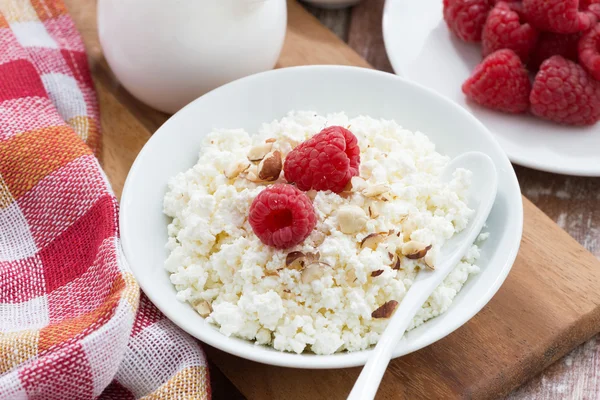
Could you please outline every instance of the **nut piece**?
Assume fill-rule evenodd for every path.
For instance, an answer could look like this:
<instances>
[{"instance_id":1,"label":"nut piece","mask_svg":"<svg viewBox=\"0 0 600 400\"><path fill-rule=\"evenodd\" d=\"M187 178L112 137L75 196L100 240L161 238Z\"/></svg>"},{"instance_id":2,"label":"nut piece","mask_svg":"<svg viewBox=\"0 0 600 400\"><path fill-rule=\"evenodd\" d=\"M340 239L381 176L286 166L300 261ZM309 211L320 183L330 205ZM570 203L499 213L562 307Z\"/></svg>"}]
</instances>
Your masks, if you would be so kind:
<instances>
[{"instance_id":1,"label":"nut piece","mask_svg":"<svg viewBox=\"0 0 600 400\"><path fill-rule=\"evenodd\" d=\"M344 198L350 198L354 192L360 192L367 187L367 182L362 178L358 176L353 176L348 182L344 188L342 192L339 193L340 196Z\"/></svg>"},{"instance_id":2,"label":"nut piece","mask_svg":"<svg viewBox=\"0 0 600 400\"><path fill-rule=\"evenodd\" d=\"M389 318L392 316L398 305L398 302L394 300L390 300L384 304L374 311L371 313L372 318L380 319L383 318Z\"/></svg>"},{"instance_id":3,"label":"nut piece","mask_svg":"<svg viewBox=\"0 0 600 400\"><path fill-rule=\"evenodd\" d=\"M380 214L376 205L376 204L373 203L368 206L369 217L373 219L374 219L378 218Z\"/></svg>"},{"instance_id":4,"label":"nut piece","mask_svg":"<svg viewBox=\"0 0 600 400\"><path fill-rule=\"evenodd\" d=\"M351 282L355 282L357 279L356 274L354 269L352 269L348 271L346 277L347 281Z\"/></svg>"},{"instance_id":5,"label":"nut piece","mask_svg":"<svg viewBox=\"0 0 600 400\"><path fill-rule=\"evenodd\" d=\"M313 253L309 253L305 254L299 251L294 251L289 253L286 257L286 267L291 269L302 270L306 265L310 265L318 262L320 258L320 252Z\"/></svg>"},{"instance_id":6,"label":"nut piece","mask_svg":"<svg viewBox=\"0 0 600 400\"><path fill-rule=\"evenodd\" d=\"M367 222L367 218L366 214L362 208L358 206L354 205L348 205L340 208L338 212L338 221L340 229L343 233L348 234L352 234L358 232L363 229Z\"/></svg>"},{"instance_id":7,"label":"nut piece","mask_svg":"<svg viewBox=\"0 0 600 400\"><path fill-rule=\"evenodd\" d=\"M327 236L323 233L319 231L315 231L311 236L312 237L314 246L320 246L325 241L326 237Z\"/></svg>"},{"instance_id":8,"label":"nut piece","mask_svg":"<svg viewBox=\"0 0 600 400\"><path fill-rule=\"evenodd\" d=\"M265 140L265 143L272 143L276 142L277 139L273 138L269 138Z\"/></svg>"},{"instance_id":9,"label":"nut piece","mask_svg":"<svg viewBox=\"0 0 600 400\"><path fill-rule=\"evenodd\" d=\"M363 195L367 197L373 198L376 197L383 195L390 191L390 189L389 185L385 184L378 184L367 187L366 189L362 190Z\"/></svg>"},{"instance_id":10,"label":"nut piece","mask_svg":"<svg viewBox=\"0 0 600 400\"><path fill-rule=\"evenodd\" d=\"M304 193L309 197L309 199L313 202L318 192L316 190L312 189Z\"/></svg>"},{"instance_id":11,"label":"nut piece","mask_svg":"<svg viewBox=\"0 0 600 400\"><path fill-rule=\"evenodd\" d=\"M201 301L201 302L194 306L195 310L204 318L208 317L212 311L212 308L210 304L206 301Z\"/></svg>"},{"instance_id":12,"label":"nut piece","mask_svg":"<svg viewBox=\"0 0 600 400\"><path fill-rule=\"evenodd\" d=\"M238 161L230 164L225 170L224 173L227 179L233 179L240 175L242 173L249 169L251 165L247 160L241 160L243 161Z\"/></svg>"},{"instance_id":13,"label":"nut piece","mask_svg":"<svg viewBox=\"0 0 600 400\"><path fill-rule=\"evenodd\" d=\"M381 243L384 239L384 234L380 233L373 233L368 235L361 241L360 248L362 249L367 248L367 247L375 251L379 243Z\"/></svg>"},{"instance_id":14,"label":"nut piece","mask_svg":"<svg viewBox=\"0 0 600 400\"><path fill-rule=\"evenodd\" d=\"M401 266L401 262L400 258L397 254L393 254L391 258L391 268L395 270L399 270Z\"/></svg>"},{"instance_id":15,"label":"nut piece","mask_svg":"<svg viewBox=\"0 0 600 400\"><path fill-rule=\"evenodd\" d=\"M292 269L296 269L300 270L304 268L305 261L306 259L304 253L303 253L299 251L294 251L287 254L286 259L286 267Z\"/></svg>"},{"instance_id":16,"label":"nut piece","mask_svg":"<svg viewBox=\"0 0 600 400\"><path fill-rule=\"evenodd\" d=\"M435 270L435 259L434 252L429 252L425 255L424 259L424 262L427 268L431 270Z\"/></svg>"},{"instance_id":17,"label":"nut piece","mask_svg":"<svg viewBox=\"0 0 600 400\"><path fill-rule=\"evenodd\" d=\"M410 241L402 245L402 254L410 259L419 259L425 257L427 253L432 247L431 245L425 245L424 243L416 241Z\"/></svg>"},{"instance_id":18,"label":"nut piece","mask_svg":"<svg viewBox=\"0 0 600 400\"><path fill-rule=\"evenodd\" d=\"M257 183L261 183L261 181L259 177L258 176L258 170L256 165L251 165L246 171L246 176L245 174L246 179L252 182Z\"/></svg>"},{"instance_id":19,"label":"nut piece","mask_svg":"<svg viewBox=\"0 0 600 400\"><path fill-rule=\"evenodd\" d=\"M306 284L318 279L322 277L323 273L323 269L329 265L321 262L316 262L309 265L302 271L301 278L302 283Z\"/></svg>"},{"instance_id":20,"label":"nut piece","mask_svg":"<svg viewBox=\"0 0 600 400\"><path fill-rule=\"evenodd\" d=\"M266 155L258 165L258 178L264 181L274 181L278 179L280 175L283 166L282 161L281 153L277 150Z\"/></svg>"},{"instance_id":21,"label":"nut piece","mask_svg":"<svg viewBox=\"0 0 600 400\"><path fill-rule=\"evenodd\" d=\"M371 274L372 277L376 277L381 275L384 271L385 270L375 270L377 271L373 271Z\"/></svg>"},{"instance_id":22,"label":"nut piece","mask_svg":"<svg viewBox=\"0 0 600 400\"><path fill-rule=\"evenodd\" d=\"M248 153L247 157L249 161L255 162L260 161L271 151L273 144L274 143L263 143L265 144L260 144L251 148Z\"/></svg>"},{"instance_id":23,"label":"nut piece","mask_svg":"<svg viewBox=\"0 0 600 400\"><path fill-rule=\"evenodd\" d=\"M320 259L320 253L318 252L314 253L307 253L306 256L306 260L308 264L312 264L318 262ZM326 265L328 265L325 263L321 263Z\"/></svg>"},{"instance_id":24,"label":"nut piece","mask_svg":"<svg viewBox=\"0 0 600 400\"><path fill-rule=\"evenodd\" d=\"M408 241L412 233L413 232L417 229L417 225L414 220L408 218L403 220L402 225L402 231L404 235L404 239Z\"/></svg>"}]
</instances>

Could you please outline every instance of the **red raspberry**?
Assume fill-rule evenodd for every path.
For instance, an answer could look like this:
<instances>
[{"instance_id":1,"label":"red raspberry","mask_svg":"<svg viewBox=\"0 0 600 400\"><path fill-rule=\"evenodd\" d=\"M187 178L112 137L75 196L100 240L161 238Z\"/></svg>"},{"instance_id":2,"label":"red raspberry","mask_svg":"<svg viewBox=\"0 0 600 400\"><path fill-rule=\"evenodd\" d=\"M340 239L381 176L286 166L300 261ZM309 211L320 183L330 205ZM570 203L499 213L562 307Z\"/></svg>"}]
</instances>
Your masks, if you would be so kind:
<instances>
[{"instance_id":1,"label":"red raspberry","mask_svg":"<svg viewBox=\"0 0 600 400\"><path fill-rule=\"evenodd\" d=\"M342 191L353 176L357 176L360 162L360 150L357 139L349 130L339 126L332 126L324 129L319 133L298 146L288 154L285 161L284 168L285 177L289 183L295 183L300 190L307 191L311 189L324 191L329 190L338 193Z\"/></svg>"},{"instance_id":2,"label":"red raspberry","mask_svg":"<svg viewBox=\"0 0 600 400\"><path fill-rule=\"evenodd\" d=\"M599 21L600 19L600 1L598 0L593 0L593 3L588 5L587 6L584 10L587 11L587 14L591 15L593 21ZM591 25L593 25L597 22L595 22Z\"/></svg>"},{"instance_id":3,"label":"red raspberry","mask_svg":"<svg viewBox=\"0 0 600 400\"><path fill-rule=\"evenodd\" d=\"M542 32L539 37L537 44L530 56L528 67L533 71L537 71L542 63L549 58L555 55L560 55L567 59L573 60L573 61L577 60L577 45L581 35L580 33L568 34L561 34L546 32Z\"/></svg>"},{"instance_id":4,"label":"red raspberry","mask_svg":"<svg viewBox=\"0 0 600 400\"><path fill-rule=\"evenodd\" d=\"M493 6L501 2L510 3L521 3L522 0L489 0L489 4L492 6Z\"/></svg>"},{"instance_id":5,"label":"red raspberry","mask_svg":"<svg viewBox=\"0 0 600 400\"><path fill-rule=\"evenodd\" d=\"M444 18L450 30L458 37L462 40L468 42L480 42L482 32L490 7L488 0L443 0L444 10Z\"/></svg>"},{"instance_id":6,"label":"red raspberry","mask_svg":"<svg viewBox=\"0 0 600 400\"><path fill-rule=\"evenodd\" d=\"M576 125L590 125L596 123L600 118L600 82L593 80L581 66L560 56L554 56L542 63L534 82L530 97L532 113L542 118L563 124Z\"/></svg>"},{"instance_id":7,"label":"red raspberry","mask_svg":"<svg viewBox=\"0 0 600 400\"><path fill-rule=\"evenodd\" d=\"M579 3L579 9L583 11L588 10L592 4L600 4L600 0L580 0Z\"/></svg>"},{"instance_id":8,"label":"red raspberry","mask_svg":"<svg viewBox=\"0 0 600 400\"><path fill-rule=\"evenodd\" d=\"M483 55L484 57L500 49L512 49L525 63L535 45L539 34L537 30L527 23L522 23L518 12L514 11L508 3L503 2L499 2L492 10L489 14L485 25L483 29L482 38Z\"/></svg>"},{"instance_id":9,"label":"red raspberry","mask_svg":"<svg viewBox=\"0 0 600 400\"><path fill-rule=\"evenodd\" d=\"M527 21L540 30L558 33L573 33L585 31L595 24L597 20L596 16L591 12L580 12L578 7L579 5L579 0L523 0L523 8Z\"/></svg>"},{"instance_id":10,"label":"red raspberry","mask_svg":"<svg viewBox=\"0 0 600 400\"><path fill-rule=\"evenodd\" d=\"M600 23L584 35L579 42L578 48L580 64L597 80L600 80Z\"/></svg>"},{"instance_id":11,"label":"red raspberry","mask_svg":"<svg viewBox=\"0 0 600 400\"><path fill-rule=\"evenodd\" d=\"M518 56L512 50L504 49L488 55L475 69L472 75L463 84L462 91L466 94L467 98L483 106L493 109L510 113L521 113L526 111L529 106L530 83L528 73Z\"/></svg>"},{"instance_id":12,"label":"red raspberry","mask_svg":"<svg viewBox=\"0 0 600 400\"><path fill-rule=\"evenodd\" d=\"M586 7L590 7L588 6L594 3L594 1L592 0L579 0L579 8L580 10L584 10L588 8Z\"/></svg>"},{"instance_id":13,"label":"red raspberry","mask_svg":"<svg viewBox=\"0 0 600 400\"><path fill-rule=\"evenodd\" d=\"M281 249L292 247L302 242L310 235L316 224L316 215L311 201L306 194L289 184L275 184L264 189L254 200L249 211L249 220L254 232L264 244Z\"/></svg>"}]
</instances>

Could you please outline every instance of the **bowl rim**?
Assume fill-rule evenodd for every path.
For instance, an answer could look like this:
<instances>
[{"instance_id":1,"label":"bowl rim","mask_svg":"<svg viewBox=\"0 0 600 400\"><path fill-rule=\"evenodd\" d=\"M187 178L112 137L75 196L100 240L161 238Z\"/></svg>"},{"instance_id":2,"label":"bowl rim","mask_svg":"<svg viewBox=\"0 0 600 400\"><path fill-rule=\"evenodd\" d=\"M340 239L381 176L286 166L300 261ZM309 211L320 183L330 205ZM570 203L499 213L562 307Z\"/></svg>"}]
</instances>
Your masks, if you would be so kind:
<instances>
[{"instance_id":1,"label":"bowl rim","mask_svg":"<svg viewBox=\"0 0 600 400\"><path fill-rule=\"evenodd\" d=\"M508 158L490 131L468 111L444 96L424 86L393 74L372 69L351 66L331 65L310 65L283 68L268 71L241 78L213 90L194 100L169 118L146 142L133 163L127 176L122 192L119 219L123 252L126 260L133 260L133 251L128 239L130 230L134 229L128 224L128 208L127 201L131 195L131 186L140 171L143 157L159 136L168 134L168 125L172 120L199 101L206 101L216 92L267 76L285 74L294 74L299 71L329 72L348 71L401 82L414 87L443 101L453 111L470 121L486 138L509 167L511 185L515 190L506 194L512 199L509 206L516 207L516 231L510 232L512 240L501 269L483 296L479 297L467 313L461 318L452 319L435 339L417 341L410 346L398 347L393 353L393 359L416 351L442 339L466 323L486 305L501 287L512 267L516 258L522 237L523 223L523 208L520 189L515 172ZM205 343L233 355L257 362L276 366L309 369L347 368L364 365L369 357L372 348L360 351L338 353L331 355L317 355L309 353L298 354L274 350L268 345L269 351L256 351L249 346L240 346L238 342L252 343L243 339L228 337L220 333L217 340L205 334L203 329L194 329L162 302L157 294L147 290L149 285L143 274L136 274L136 267L130 266L131 270L139 285L146 295L165 316L181 329ZM177 301L174 297L170 302Z\"/></svg>"}]
</instances>

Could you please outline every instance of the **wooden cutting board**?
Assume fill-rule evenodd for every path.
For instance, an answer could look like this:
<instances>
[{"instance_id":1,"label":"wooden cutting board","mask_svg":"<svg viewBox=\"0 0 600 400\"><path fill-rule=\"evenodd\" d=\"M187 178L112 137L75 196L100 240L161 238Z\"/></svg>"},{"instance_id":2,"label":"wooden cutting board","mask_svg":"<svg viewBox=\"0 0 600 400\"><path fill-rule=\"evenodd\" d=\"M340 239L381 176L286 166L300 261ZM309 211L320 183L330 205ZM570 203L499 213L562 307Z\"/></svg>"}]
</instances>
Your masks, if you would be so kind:
<instances>
[{"instance_id":1,"label":"wooden cutting board","mask_svg":"<svg viewBox=\"0 0 600 400\"><path fill-rule=\"evenodd\" d=\"M496 296L477 316L448 337L422 350L393 361L384 378L378 395L379 399L495 398L506 394L600 330L600 262L563 231L524 197L525 224L521 249L510 275ZM96 33L95 1L66 0L67 5L83 35L89 54L100 101L104 136L102 163L116 192L119 196L127 173L140 149L150 136L168 117L139 103L118 85L102 56ZM248 399L345 399L360 369L313 371L272 367L244 360L209 348L209 356ZM278 67L308 64L343 64L371 67L362 59L293 0L289 4L289 23L288 34Z\"/></svg>"}]
</instances>

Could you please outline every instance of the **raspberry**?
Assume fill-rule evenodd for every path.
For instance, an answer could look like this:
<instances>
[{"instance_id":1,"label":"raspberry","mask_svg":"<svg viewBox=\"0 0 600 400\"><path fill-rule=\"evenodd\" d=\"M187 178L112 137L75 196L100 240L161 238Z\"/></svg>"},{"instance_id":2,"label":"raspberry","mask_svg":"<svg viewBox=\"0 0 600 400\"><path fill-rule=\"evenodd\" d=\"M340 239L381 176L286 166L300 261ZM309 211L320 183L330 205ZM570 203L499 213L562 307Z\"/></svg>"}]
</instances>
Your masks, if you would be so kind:
<instances>
[{"instance_id":1,"label":"raspberry","mask_svg":"<svg viewBox=\"0 0 600 400\"><path fill-rule=\"evenodd\" d=\"M600 23L584 35L579 42L578 48L580 64L597 80L600 80Z\"/></svg>"},{"instance_id":2,"label":"raspberry","mask_svg":"<svg viewBox=\"0 0 600 400\"><path fill-rule=\"evenodd\" d=\"M592 0L579 0L579 8L580 10L584 10L588 8L586 7L590 7L588 6L594 3L594 1Z\"/></svg>"},{"instance_id":3,"label":"raspberry","mask_svg":"<svg viewBox=\"0 0 600 400\"><path fill-rule=\"evenodd\" d=\"M600 0L580 0L579 3L579 9L583 11L588 10L592 4L600 4Z\"/></svg>"},{"instance_id":4,"label":"raspberry","mask_svg":"<svg viewBox=\"0 0 600 400\"><path fill-rule=\"evenodd\" d=\"M450 30L458 37L462 40L468 42L480 42L482 32L490 7L488 0L443 0L444 10L444 18Z\"/></svg>"},{"instance_id":5,"label":"raspberry","mask_svg":"<svg viewBox=\"0 0 600 400\"><path fill-rule=\"evenodd\" d=\"M594 2L586 7L585 12L586 10L587 14L591 15L593 22L594 20L593 26L596 22L600 21L600 1L596 0L594 0Z\"/></svg>"},{"instance_id":6,"label":"raspberry","mask_svg":"<svg viewBox=\"0 0 600 400\"><path fill-rule=\"evenodd\" d=\"M527 23L521 23L520 18L518 13L512 9L510 5L504 2L499 2L492 10L489 14L485 25L483 29L482 38L483 55L484 57L500 49L512 49L525 63L536 43L539 34L537 30Z\"/></svg>"},{"instance_id":7,"label":"raspberry","mask_svg":"<svg viewBox=\"0 0 600 400\"><path fill-rule=\"evenodd\" d=\"M255 233L264 244L281 249L292 247L302 242L310 235L316 224L316 216L311 202L307 195L290 184L275 184L264 189L254 200L249 211L249 221Z\"/></svg>"},{"instance_id":8,"label":"raspberry","mask_svg":"<svg viewBox=\"0 0 600 400\"><path fill-rule=\"evenodd\" d=\"M466 94L467 98L483 106L493 109L510 113L518 113L525 112L529 105L529 93L531 87L527 71L518 56L512 50L504 49L495 52L485 58L475 69L472 75L463 84L462 91Z\"/></svg>"},{"instance_id":9,"label":"raspberry","mask_svg":"<svg viewBox=\"0 0 600 400\"><path fill-rule=\"evenodd\" d=\"M329 190L338 193L342 191L353 176L357 176L360 162L360 150L357 139L349 130L339 126L332 126L326 128L310 139L301 144L288 154L285 161L284 168L285 177L289 183L295 183L300 190L306 191L311 189L324 191Z\"/></svg>"},{"instance_id":10,"label":"raspberry","mask_svg":"<svg viewBox=\"0 0 600 400\"><path fill-rule=\"evenodd\" d=\"M560 56L554 56L542 63L538 73L535 78L530 97L532 113L542 118L559 123L573 125L590 125L596 123L600 118L600 82L593 80L581 66Z\"/></svg>"},{"instance_id":11,"label":"raspberry","mask_svg":"<svg viewBox=\"0 0 600 400\"><path fill-rule=\"evenodd\" d=\"M560 55L567 59L573 60L573 61L577 60L577 44L579 41L581 35L580 33L568 34L561 34L546 32L540 33L540 35L535 48L531 54L529 59L528 66L532 71L537 71L542 63L547 59L555 55Z\"/></svg>"},{"instance_id":12,"label":"raspberry","mask_svg":"<svg viewBox=\"0 0 600 400\"><path fill-rule=\"evenodd\" d=\"M595 24L597 19L593 12L579 12L579 0L523 0L523 8L527 21L540 30L558 33L573 33L585 31Z\"/></svg>"}]
</instances>

